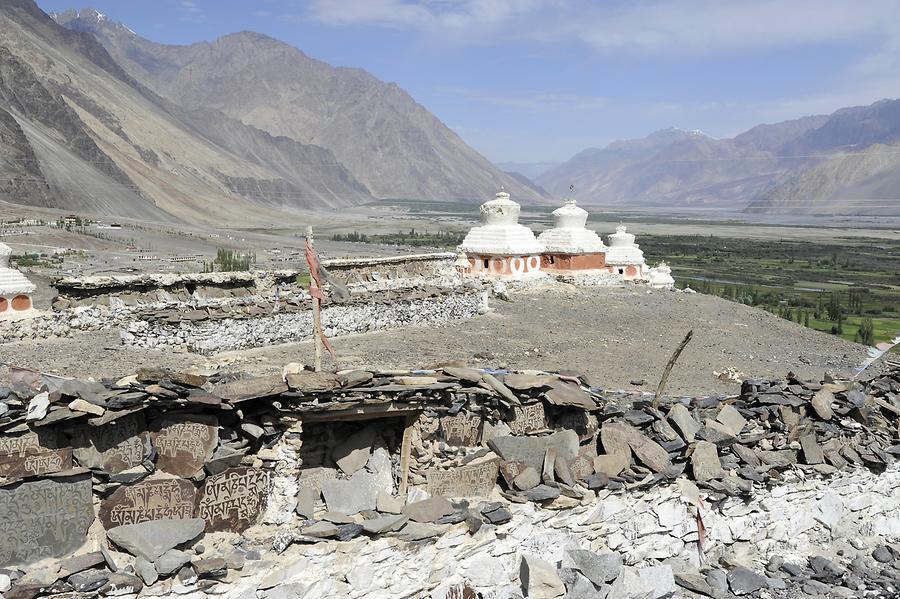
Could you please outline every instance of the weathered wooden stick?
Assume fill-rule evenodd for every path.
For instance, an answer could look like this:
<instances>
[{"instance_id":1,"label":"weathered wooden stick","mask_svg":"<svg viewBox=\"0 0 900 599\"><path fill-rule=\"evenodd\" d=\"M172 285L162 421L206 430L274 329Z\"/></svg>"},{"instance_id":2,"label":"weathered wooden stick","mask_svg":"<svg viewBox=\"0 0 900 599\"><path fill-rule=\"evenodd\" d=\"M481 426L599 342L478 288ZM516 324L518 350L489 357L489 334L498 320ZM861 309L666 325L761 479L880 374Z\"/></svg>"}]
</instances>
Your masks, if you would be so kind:
<instances>
[{"instance_id":1,"label":"weathered wooden stick","mask_svg":"<svg viewBox=\"0 0 900 599\"><path fill-rule=\"evenodd\" d=\"M322 368L323 346L322 336L323 334L320 309L320 302L316 294L312 294L312 299L315 349L314 368L315 372L321 372ZM310 247L313 248L313 230L312 226L307 226L307 237ZM317 289L315 277L310 272L310 288Z\"/></svg>"},{"instance_id":2,"label":"weathered wooden stick","mask_svg":"<svg viewBox=\"0 0 900 599\"><path fill-rule=\"evenodd\" d=\"M659 383L652 404L653 409L659 409L659 404L671 371L686 346L692 338L693 331L689 330L685 337L676 349L666 366Z\"/></svg>"}]
</instances>

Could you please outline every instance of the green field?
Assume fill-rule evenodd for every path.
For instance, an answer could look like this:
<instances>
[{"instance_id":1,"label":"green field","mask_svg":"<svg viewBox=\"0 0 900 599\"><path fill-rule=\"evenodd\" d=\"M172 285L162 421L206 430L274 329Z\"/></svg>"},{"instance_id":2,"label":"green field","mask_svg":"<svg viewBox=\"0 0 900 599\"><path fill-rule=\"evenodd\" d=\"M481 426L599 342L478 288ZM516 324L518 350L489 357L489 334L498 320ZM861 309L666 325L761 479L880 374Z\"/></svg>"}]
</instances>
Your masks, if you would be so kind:
<instances>
[{"instance_id":1,"label":"green field","mask_svg":"<svg viewBox=\"0 0 900 599\"><path fill-rule=\"evenodd\" d=\"M789 240L754 240L705 236L645 236L639 239L649 265L663 260L671 265L677 285L761 308L820 331L837 334L852 341L866 342L866 336L860 326L870 325L874 343L881 342L900 335L900 242L885 240L834 239L825 244Z\"/></svg>"}]
</instances>

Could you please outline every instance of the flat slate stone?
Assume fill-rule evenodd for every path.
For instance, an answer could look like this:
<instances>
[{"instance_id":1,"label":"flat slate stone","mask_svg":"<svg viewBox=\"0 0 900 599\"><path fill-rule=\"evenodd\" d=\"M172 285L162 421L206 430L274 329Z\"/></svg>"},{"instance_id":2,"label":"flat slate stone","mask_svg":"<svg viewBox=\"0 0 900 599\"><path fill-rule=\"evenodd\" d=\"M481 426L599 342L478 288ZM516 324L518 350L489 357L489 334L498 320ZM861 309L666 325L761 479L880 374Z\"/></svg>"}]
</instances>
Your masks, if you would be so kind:
<instances>
[{"instance_id":1,"label":"flat slate stone","mask_svg":"<svg viewBox=\"0 0 900 599\"><path fill-rule=\"evenodd\" d=\"M81 466L114 474L127 470L139 465L151 455L151 442L143 414L136 412L114 418L101 426L82 425L74 428L72 440L74 457ZM108 412L103 418L114 416L114 412Z\"/></svg>"},{"instance_id":2,"label":"flat slate stone","mask_svg":"<svg viewBox=\"0 0 900 599\"><path fill-rule=\"evenodd\" d=\"M0 439L0 475L11 480L48 474L68 470L73 467L73 451L55 429L38 428L16 435L3 435Z\"/></svg>"},{"instance_id":3,"label":"flat slate stone","mask_svg":"<svg viewBox=\"0 0 900 599\"><path fill-rule=\"evenodd\" d=\"M374 510L376 506L376 500L379 490L379 480L377 476L360 470L349 479L336 479L325 481L322 486L322 491L328 510L337 512L347 515L353 515L366 510Z\"/></svg>"},{"instance_id":4,"label":"flat slate stone","mask_svg":"<svg viewBox=\"0 0 900 599\"><path fill-rule=\"evenodd\" d=\"M477 384L482 381L482 373L475 369L463 367L447 367L442 368L444 374L453 378Z\"/></svg>"},{"instance_id":5,"label":"flat slate stone","mask_svg":"<svg viewBox=\"0 0 900 599\"><path fill-rule=\"evenodd\" d=\"M36 480L0 488L0 523L3 533L0 537L0 567L30 563L48 557L58 557L71 554L86 541L86 534L94 519L91 478L86 476L68 478Z\"/></svg>"},{"instance_id":6,"label":"flat slate stone","mask_svg":"<svg viewBox=\"0 0 900 599\"><path fill-rule=\"evenodd\" d=\"M700 423L696 421L685 406L677 402L670 410L667 416L686 442L691 443L695 440L695 435L701 428Z\"/></svg>"},{"instance_id":7,"label":"flat slate stone","mask_svg":"<svg viewBox=\"0 0 900 599\"><path fill-rule=\"evenodd\" d=\"M579 571L595 585L599 587L606 583L610 583L618 577L622 567L622 557L616 553L597 553L592 551L579 549L566 549L563 560L563 567L570 567Z\"/></svg>"},{"instance_id":8,"label":"flat slate stone","mask_svg":"<svg viewBox=\"0 0 900 599\"><path fill-rule=\"evenodd\" d=\"M602 454L597 456L594 460L594 469L596 473L601 473L607 476L618 476L630 463L630 450L628 453L608 454Z\"/></svg>"},{"instance_id":9,"label":"flat slate stone","mask_svg":"<svg viewBox=\"0 0 900 599\"><path fill-rule=\"evenodd\" d=\"M196 538L205 530L205 520L198 518L192 519L170 519L151 521L136 524L117 527L107 531L107 537L118 546L126 550L133 555L153 562L171 549Z\"/></svg>"},{"instance_id":10,"label":"flat slate stone","mask_svg":"<svg viewBox=\"0 0 900 599\"><path fill-rule=\"evenodd\" d=\"M303 372L287 374L287 385L292 390L307 393L329 391L340 387L340 382L336 376L329 373L323 372L301 371Z\"/></svg>"},{"instance_id":11,"label":"flat slate stone","mask_svg":"<svg viewBox=\"0 0 900 599\"><path fill-rule=\"evenodd\" d=\"M173 574L190 562L192 553L175 549L170 549L162 554L155 562L154 566L159 574L164 575L168 575Z\"/></svg>"},{"instance_id":12,"label":"flat slate stone","mask_svg":"<svg viewBox=\"0 0 900 599\"><path fill-rule=\"evenodd\" d=\"M481 380L500 395L505 401L511 405L520 405L520 401L512 392L509 388L492 375L488 373L484 373Z\"/></svg>"},{"instance_id":13,"label":"flat slate stone","mask_svg":"<svg viewBox=\"0 0 900 599\"><path fill-rule=\"evenodd\" d=\"M326 481L335 479L337 476L337 470L333 468L323 467L314 467L300 470L298 478L298 485L301 487L306 487L314 489L317 493L321 493L323 485Z\"/></svg>"},{"instance_id":14,"label":"flat slate stone","mask_svg":"<svg viewBox=\"0 0 900 599\"><path fill-rule=\"evenodd\" d=\"M537 502L554 499L560 496L560 492L559 488L553 487L543 484L542 484L522 493L528 500Z\"/></svg>"},{"instance_id":15,"label":"flat slate stone","mask_svg":"<svg viewBox=\"0 0 900 599\"><path fill-rule=\"evenodd\" d=\"M799 440L803 454L805 463L810 465L823 464L825 459L823 450L822 450L817 441L814 433L806 435L800 437Z\"/></svg>"},{"instance_id":16,"label":"flat slate stone","mask_svg":"<svg viewBox=\"0 0 900 599\"><path fill-rule=\"evenodd\" d=\"M196 501L196 488L191 481L177 478L160 478L141 481L132 485L123 485L101 502L98 516L106 530L120 526L161 519L193 519Z\"/></svg>"},{"instance_id":17,"label":"flat slate stone","mask_svg":"<svg viewBox=\"0 0 900 599\"><path fill-rule=\"evenodd\" d=\"M206 478L197 496L197 517L205 519L206 531L218 531L242 532L257 522L266 507L272 484L270 471L246 467L237 467Z\"/></svg>"},{"instance_id":18,"label":"flat slate stone","mask_svg":"<svg viewBox=\"0 0 900 599\"><path fill-rule=\"evenodd\" d=\"M833 416L834 412L831 406L835 399L833 394L830 390L822 389L815 393L812 399L812 405L817 415L824 420L830 420Z\"/></svg>"},{"instance_id":19,"label":"flat slate stone","mask_svg":"<svg viewBox=\"0 0 900 599\"><path fill-rule=\"evenodd\" d=\"M544 394L545 399L550 403L557 406L563 406L580 408L588 411L597 409L597 405L588 393L581 389L578 385L560 380L556 380L551 385L551 389Z\"/></svg>"},{"instance_id":20,"label":"flat slate stone","mask_svg":"<svg viewBox=\"0 0 900 599\"><path fill-rule=\"evenodd\" d=\"M554 599L558 597L564 597L566 593L566 588L553 565L537 557L529 555L523 555L520 564L520 572L519 576L523 594L530 599Z\"/></svg>"},{"instance_id":21,"label":"flat slate stone","mask_svg":"<svg viewBox=\"0 0 900 599\"><path fill-rule=\"evenodd\" d=\"M606 422L601 428L601 440L608 453L625 453L623 446L629 448L640 462L655 472L659 473L671 467L671 462L665 449L634 427L624 422Z\"/></svg>"},{"instance_id":22,"label":"flat slate stone","mask_svg":"<svg viewBox=\"0 0 900 599\"><path fill-rule=\"evenodd\" d=\"M443 517L454 513L456 510L445 497L434 496L428 499L414 503L408 504L403 508L402 513L407 516L413 521L421 523L432 523Z\"/></svg>"},{"instance_id":23,"label":"flat slate stone","mask_svg":"<svg viewBox=\"0 0 900 599\"><path fill-rule=\"evenodd\" d=\"M766 579L762 576L744 567L737 567L727 573L727 579L729 587L734 594L740 596L750 594L768 586Z\"/></svg>"},{"instance_id":24,"label":"flat slate stone","mask_svg":"<svg viewBox=\"0 0 900 599\"><path fill-rule=\"evenodd\" d=\"M553 382L560 380L556 377L551 375L529 374L518 374L512 373L505 376L503 382L509 387L516 390L525 391L533 389L549 388Z\"/></svg>"},{"instance_id":25,"label":"flat slate stone","mask_svg":"<svg viewBox=\"0 0 900 599\"><path fill-rule=\"evenodd\" d=\"M737 441L737 437L730 428L717 421L707 419L703 427L697 432L696 437L714 443L719 446L724 446L729 445Z\"/></svg>"},{"instance_id":26,"label":"flat slate stone","mask_svg":"<svg viewBox=\"0 0 900 599\"><path fill-rule=\"evenodd\" d=\"M513 417L507 421L511 434L518 435L523 435L532 432L546 430L548 427L546 415L543 402L536 403L513 407L511 411Z\"/></svg>"},{"instance_id":27,"label":"flat slate stone","mask_svg":"<svg viewBox=\"0 0 900 599\"><path fill-rule=\"evenodd\" d=\"M573 431L568 430L556 432L550 435L537 437L515 437L511 436L495 437L488 442L490 448L505 460L510 461L521 460L538 471L542 470L546 449L550 447L556 448L561 456L576 457L579 447L578 435Z\"/></svg>"},{"instance_id":28,"label":"flat slate stone","mask_svg":"<svg viewBox=\"0 0 900 599\"><path fill-rule=\"evenodd\" d=\"M181 416L164 418L158 422L151 433L151 440L158 454L157 468L164 472L187 478L193 477L203 469L205 463L211 458L218 443L218 419L213 415L183 415Z\"/></svg>"},{"instance_id":29,"label":"flat slate stone","mask_svg":"<svg viewBox=\"0 0 900 599\"><path fill-rule=\"evenodd\" d=\"M480 415L466 412L462 412L454 416L445 416L440 418L440 424L441 434L446 443L453 446L476 447L480 444L483 421Z\"/></svg>"},{"instance_id":30,"label":"flat slate stone","mask_svg":"<svg viewBox=\"0 0 900 599\"><path fill-rule=\"evenodd\" d=\"M387 515L372 519L364 520L362 524L364 530L372 534L381 534L387 532L398 530L406 524L409 518L405 515Z\"/></svg>"},{"instance_id":31,"label":"flat slate stone","mask_svg":"<svg viewBox=\"0 0 900 599\"><path fill-rule=\"evenodd\" d=\"M701 482L724 478L726 473L721 464L716 445L707 441L698 441L694 446L691 458L691 465L695 480Z\"/></svg>"},{"instance_id":32,"label":"flat slate stone","mask_svg":"<svg viewBox=\"0 0 900 599\"><path fill-rule=\"evenodd\" d=\"M236 381L215 386L213 393L233 403L281 394L288 391L288 386L280 375L242 378Z\"/></svg>"},{"instance_id":33,"label":"flat slate stone","mask_svg":"<svg viewBox=\"0 0 900 599\"><path fill-rule=\"evenodd\" d=\"M747 421L734 406L726 403L720 410L716 417L716 420L727 427L735 436L739 435L747 425Z\"/></svg>"},{"instance_id":34,"label":"flat slate stone","mask_svg":"<svg viewBox=\"0 0 900 599\"><path fill-rule=\"evenodd\" d=\"M432 495L457 498L466 497L485 497L489 495L495 486L498 477L500 460L496 458L486 459L450 469L430 469L425 471L426 480L428 493Z\"/></svg>"},{"instance_id":35,"label":"flat slate stone","mask_svg":"<svg viewBox=\"0 0 900 599\"><path fill-rule=\"evenodd\" d=\"M541 477L539 473L528 465L519 475L514 478L512 486L516 489L523 491L531 489L541 483Z\"/></svg>"},{"instance_id":36,"label":"flat slate stone","mask_svg":"<svg viewBox=\"0 0 900 599\"><path fill-rule=\"evenodd\" d=\"M334 447L332 451L332 459L345 474L352 475L363 468L371 456L372 449L375 442L376 432L374 426L368 426L353 434Z\"/></svg>"}]
</instances>

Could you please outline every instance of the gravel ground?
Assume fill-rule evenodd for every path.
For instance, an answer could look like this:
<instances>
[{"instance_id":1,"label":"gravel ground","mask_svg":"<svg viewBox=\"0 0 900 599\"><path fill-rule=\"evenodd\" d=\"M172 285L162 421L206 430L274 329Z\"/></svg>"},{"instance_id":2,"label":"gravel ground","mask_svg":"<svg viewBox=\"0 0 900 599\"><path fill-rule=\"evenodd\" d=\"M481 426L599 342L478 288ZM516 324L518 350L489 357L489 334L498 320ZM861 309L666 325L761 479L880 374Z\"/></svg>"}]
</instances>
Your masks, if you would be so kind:
<instances>
[{"instance_id":1,"label":"gravel ground","mask_svg":"<svg viewBox=\"0 0 900 599\"><path fill-rule=\"evenodd\" d=\"M765 312L710 296L647 290L643 287L585 289L558 285L512 295L513 302L494 300L492 313L439 328L412 328L344 337L332 341L342 366L423 367L457 359L476 366L579 370L589 376L592 383L607 389L632 388L654 389L669 356L689 329L694 329L694 337L683 353L670 378L668 390L674 393L695 394L737 391L738 384L717 379L712 373L731 367L750 376L782 377L789 371L819 381L825 371L846 374L866 357L862 346L788 322ZM313 347L309 342L218 354L211 358L171 351L125 349L119 344L117 331L79 334L76 338L13 343L0 346L0 361L76 377L126 375L142 365L161 365L176 368L230 364L251 372L277 371L288 361L312 363ZM643 387L631 382L645 380Z\"/></svg>"}]
</instances>

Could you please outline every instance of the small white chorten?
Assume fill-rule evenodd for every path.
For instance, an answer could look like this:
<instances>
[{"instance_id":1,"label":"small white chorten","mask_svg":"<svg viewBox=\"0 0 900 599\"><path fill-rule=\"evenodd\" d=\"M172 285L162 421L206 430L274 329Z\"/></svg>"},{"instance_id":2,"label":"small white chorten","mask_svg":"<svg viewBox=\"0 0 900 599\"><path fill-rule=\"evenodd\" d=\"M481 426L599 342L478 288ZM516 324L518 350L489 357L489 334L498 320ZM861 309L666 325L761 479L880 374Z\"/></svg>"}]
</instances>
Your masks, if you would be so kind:
<instances>
[{"instance_id":1,"label":"small white chorten","mask_svg":"<svg viewBox=\"0 0 900 599\"><path fill-rule=\"evenodd\" d=\"M671 268L664 262L660 262L657 266L649 269L647 273L647 277L650 285L653 288L671 289L675 283L674 279L671 275Z\"/></svg>"},{"instance_id":2,"label":"small white chorten","mask_svg":"<svg viewBox=\"0 0 900 599\"><path fill-rule=\"evenodd\" d=\"M560 272L600 270L605 266L605 253L607 249L599 235L585 227L589 212L577 206L575 200L567 200L565 204L552 212L553 227L541 233L538 239L545 247L542 263L542 269Z\"/></svg>"},{"instance_id":3,"label":"small white chorten","mask_svg":"<svg viewBox=\"0 0 900 599\"><path fill-rule=\"evenodd\" d=\"M606 264L611 268L611 272L617 272L627 279L643 279L645 264L643 253L635 242L635 235L626 232L626 226L620 224L616 229L616 233L608 235L609 247L606 253Z\"/></svg>"},{"instance_id":4,"label":"small white chorten","mask_svg":"<svg viewBox=\"0 0 900 599\"><path fill-rule=\"evenodd\" d=\"M501 187L495 198L482 204L480 209L482 225L471 229L458 249L468 257L471 273L485 275L517 278L538 273L540 269L540 255L544 249L529 228L518 223L520 208Z\"/></svg>"},{"instance_id":5,"label":"small white chorten","mask_svg":"<svg viewBox=\"0 0 900 599\"><path fill-rule=\"evenodd\" d=\"M19 271L9 267L9 262L12 251L8 245L0 242L0 320L11 320L30 315L33 311L33 305L31 295L36 287Z\"/></svg>"}]
</instances>

